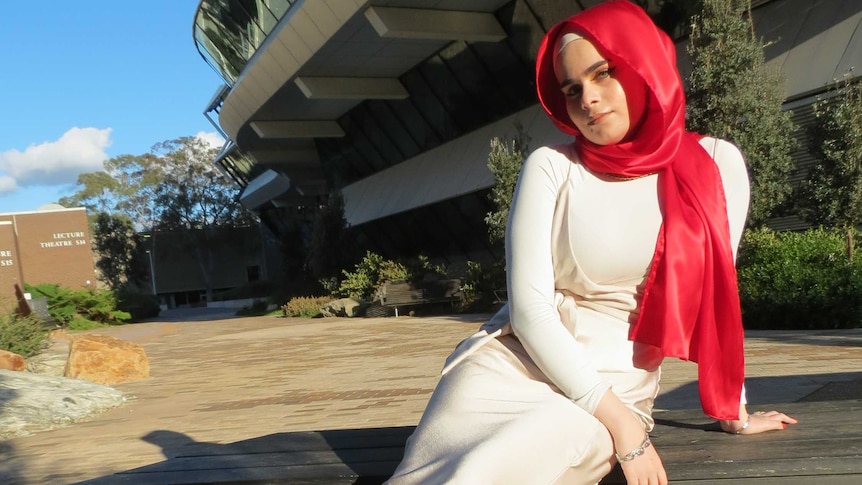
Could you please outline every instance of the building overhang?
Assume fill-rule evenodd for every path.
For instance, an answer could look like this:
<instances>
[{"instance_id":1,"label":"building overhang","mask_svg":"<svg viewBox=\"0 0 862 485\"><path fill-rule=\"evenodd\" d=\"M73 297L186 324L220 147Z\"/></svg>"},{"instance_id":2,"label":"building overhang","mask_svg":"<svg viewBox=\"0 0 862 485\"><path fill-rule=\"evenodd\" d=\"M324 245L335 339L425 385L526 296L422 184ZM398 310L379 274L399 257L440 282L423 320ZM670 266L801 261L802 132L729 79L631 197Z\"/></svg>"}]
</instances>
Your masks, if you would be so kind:
<instances>
[{"instance_id":1,"label":"building overhang","mask_svg":"<svg viewBox=\"0 0 862 485\"><path fill-rule=\"evenodd\" d=\"M240 203L249 210L258 211L269 206L275 206L302 205L316 202L321 195L325 194L325 185L322 179L318 179L317 183L312 182L313 176L311 176L313 169L308 168L305 175L302 170L297 172L297 178L302 179L302 183L294 183L290 177L281 172L271 169L252 180L240 195Z\"/></svg>"},{"instance_id":2,"label":"building overhang","mask_svg":"<svg viewBox=\"0 0 862 485\"><path fill-rule=\"evenodd\" d=\"M467 2L448 0L433 2L434 8L416 8L430 3L411 0L319 0L296 2L254 55L239 77L219 110L219 122L226 134L246 150L252 150L264 140L318 137L342 136L331 124L366 99L405 99L407 92L398 80L400 76L453 41L495 42L505 38L505 33L493 13L509 0L478 0Z\"/></svg>"}]
</instances>

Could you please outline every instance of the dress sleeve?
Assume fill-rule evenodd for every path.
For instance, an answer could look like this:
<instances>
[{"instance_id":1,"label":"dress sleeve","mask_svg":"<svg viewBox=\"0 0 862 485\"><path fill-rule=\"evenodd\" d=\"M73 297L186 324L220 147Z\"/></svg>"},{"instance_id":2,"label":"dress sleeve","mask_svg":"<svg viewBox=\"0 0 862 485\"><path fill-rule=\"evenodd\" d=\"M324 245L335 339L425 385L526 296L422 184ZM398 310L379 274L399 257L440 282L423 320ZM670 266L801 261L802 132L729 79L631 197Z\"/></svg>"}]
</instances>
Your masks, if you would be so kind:
<instances>
[{"instance_id":1,"label":"dress sleeve","mask_svg":"<svg viewBox=\"0 0 862 485\"><path fill-rule=\"evenodd\" d=\"M715 140L712 156L719 168L724 188L727 206L731 241L731 248L735 259L738 252L738 247L744 230L750 202L750 182L744 158L739 149L731 143L724 140ZM742 404L747 404L746 388L743 383L740 400Z\"/></svg>"},{"instance_id":2,"label":"dress sleeve","mask_svg":"<svg viewBox=\"0 0 862 485\"><path fill-rule=\"evenodd\" d=\"M739 244L744 230L750 202L750 183L744 157L738 148L731 143L724 140L716 140L712 155L719 169L723 183L727 206L731 240L731 248L736 258Z\"/></svg>"},{"instance_id":3,"label":"dress sleeve","mask_svg":"<svg viewBox=\"0 0 862 485\"><path fill-rule=\"evenodd\" d=\"M592 413L610 385L602 379L587 357L582 347L563 325L557 308L552 250L552 228L557 199L562 184L568 183L566 174L571 162L559 163L563 155L551 148L541 148L531 154L523 166L511 205L506 234L507 277L511 328L540 370L568 397L579 406Z\"/></svg>"}]
</instances>

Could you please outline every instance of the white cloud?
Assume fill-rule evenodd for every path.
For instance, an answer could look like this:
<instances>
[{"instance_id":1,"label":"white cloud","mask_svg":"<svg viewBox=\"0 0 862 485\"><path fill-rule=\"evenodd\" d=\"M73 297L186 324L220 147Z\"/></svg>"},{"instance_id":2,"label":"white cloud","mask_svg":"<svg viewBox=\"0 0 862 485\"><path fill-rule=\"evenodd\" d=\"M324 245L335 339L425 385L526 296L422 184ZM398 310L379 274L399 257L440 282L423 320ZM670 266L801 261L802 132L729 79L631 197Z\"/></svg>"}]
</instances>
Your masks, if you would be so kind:
<instances>
[{"instance_id":1,"label":"white cloud","mask_svg":"<svg viewBox=\"0 0 862 485\"><path fill-rule=\"evenodd\" d=\"M13 149L0 153L0 193L11 188L39 185L53 185L72 184L76 182L77 174L96 171L103 169L103 162L109 158L104 149L111 144L110 135L111 129L84 128L72 127L57 140L29 146L23 151Z\"/></svg>"},{"instance_id":2,"label":"white cloud","mask_svg":"<svg viewBox=\"0 0 862 485\"><path fill-rule=\"evenodd\" d=\"M200 131L194 136L199 139L200 139L209 144L212 148L221 149L225 142L225 140L219 133L215 132L208 132Z\"/></svg>"},{"instance_id":3,"label":"white cloud","mask_svg":"<svg viewBox=\"0 0 862 485\"><path fill-rule=\"evenodd\" d=\"M14 178L4 175L0 175L0 194L3 194L15 192L18 188L17 184Z\"/></svg>"}]
</instances>

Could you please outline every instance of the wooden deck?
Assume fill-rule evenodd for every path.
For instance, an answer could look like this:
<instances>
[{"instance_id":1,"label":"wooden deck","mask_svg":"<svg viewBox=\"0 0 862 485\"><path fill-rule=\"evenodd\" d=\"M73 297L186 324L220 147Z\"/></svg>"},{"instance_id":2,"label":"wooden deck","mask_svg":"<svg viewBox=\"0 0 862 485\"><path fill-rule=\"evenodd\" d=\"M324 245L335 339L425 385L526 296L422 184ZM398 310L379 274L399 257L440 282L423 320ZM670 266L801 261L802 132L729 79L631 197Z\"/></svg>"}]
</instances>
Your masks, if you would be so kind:
<instances>
[{"instance_id":1,"label":"wooden deck","mask_svg":"<svg viewBox=\"0 0 862 485\"><path fill-rule=\"evenodd\" d=\"M673 411L656 413L657 426L651 435L662 457L672 483L689 485L774 484L819 484L856 485L862 482L862 399L793 403L774 407L800 418L800 423L784 431L752 436L736 436L720 432L716 424L697 410ZM163 485L212 483L231 484L342 484L367 485L382 483L392 472L402 456L404 442L412 431L413 427L398 427L314 432L279 433L229 444L194 443L184 446L163 462L79 483L88 485L135 484ZM618 468L602 484L624 483Z\"/></svg>"}]
</instances>

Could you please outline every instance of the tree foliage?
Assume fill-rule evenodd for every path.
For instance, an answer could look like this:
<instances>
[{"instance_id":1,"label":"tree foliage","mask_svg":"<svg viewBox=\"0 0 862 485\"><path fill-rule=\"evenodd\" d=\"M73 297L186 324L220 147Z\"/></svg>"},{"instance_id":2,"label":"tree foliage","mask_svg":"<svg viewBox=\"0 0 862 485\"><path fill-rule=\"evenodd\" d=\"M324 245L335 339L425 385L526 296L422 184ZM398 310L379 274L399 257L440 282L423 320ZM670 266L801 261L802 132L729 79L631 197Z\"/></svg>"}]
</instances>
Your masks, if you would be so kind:
<instances>
[{"instance_id":1,"label":"tree foliage","mask_svg":"<svg viewBox=\"0 0 862 485\"><path fill-rule=\"evenodd\" d=\"M738 146L746 158L752 187L751 209L748 220L749 226L757 226L766 221L791 192L788 176L793 169L790 153L795 144L790 114L781 110L785 96L783 80L779 71L765 65L762 41L754 35L750 14L750 0L703 0L702 12L693 18L688 51L692 58L693 70L689 78L688 109L689 129L729 140Z\"/></svg>"},{"instance_id":2,"label":"tree foliage","mask_svg":"<svg viewBox=\"0 0 862 485\"><path fill-rule=\"evenodd\" d=\"M121 155L107 160L102 171L80 174L77 180L78 191L70 196L61 198L59 203L67 207L84 206L91 214L106 213L124 216L130 220L136 230L151 230L156 222L153 203L156 188L162 183L163 177L158 165L158 158L151 153L141 155Z\"/></svg>"},{"instance_id":3,"label":"tree foliage","mask_svg":"<svg viewBox=\"0 0 862 485\"><path fill-rule=\"evenodd\" d=\"M112 290L117 291L131 286L141 288L144 282L149 281L149 276L143 254L141 237L134 230L131 220L125 214L114 214L107 212L100 212L96 215L93 236L94 248L99 256L96 265L100 272L100 277Z\"/></svg>"},{"instance_id":4,"label":"tree foliage","mask_svg":"<svg viewBox=\"0 0 862 485\"><path fill-rule=\"evenodd\" d=\"M195 137L184 137L159 143L153 147L156 162L153 167L154 173L144 175L143 181L159 179L159 183L154 188L154 210L158 228L163 230L190 229L210 229L226 227L244 227L254 223L254 216L239 203L237 186L212 163L218 151L202 139Z\"/></svg>"},{"instance_id":5,"label":"tree foliage","mask_svg":"<svg viewBox=\"0 0 862 485\"><path fill-rule=\"evenodd\" d=\"M78 192L59 201L64 206L85 206L92 213L105 213L112 217L126 218L137 232L150 232L153 238L160 231L175 231L183 236L183 247L172 249L186 252L191 255L200 269L207 288L208 297L212 296L211 280L216 265L211 251L216 245L237 242L229 240L228 232L219 229L242 227L256 224L254 216L242 207L238 200L239 188L212 163L218 151L198 137L183 137L156 144L149 153L141 155L121 155L105 162L103 171L79 175ZM133 238L126 238L127 247L121 248L112 246L110 255L100 255L105 261L100 267L112 265L110 256L133 252L137 249ZM99 228L95 228L93 236L113 245L121 242L109 233L118 228L106 219L103 227L109 234L98 234ZM116 275L111 275L112 281L120 281Z\"/></svg>"},{"instance_id":6,"label":"tree foliage","mask_svg":"<svg viewBox=\"0 0 862 485\"><path fill-rule=\"evenodd\" d=\"M329 196L327 202L319 207L315 218L311 241L306 259L307 267L312 276L318 280L330 280L338 277L340 273L352 260L350 252L354 245L349 244L346 238L346 220L344 216L344 205L343 198L340 192L334 190Z\"/></svg>"},{"instance_id":7,"label":"tree foliage","mask_svg":"<svg viewBox=\"0 0 862 485\"><path fill-rule=\"evenodd\" d=\"M529 138L520 124L516 122L515 126L516 136L512 139L502 139L496 136L490 141L491 148L488 159L488 167L494 177L495 183L491 190L489 198L495 209L487 214L484 220L488 228L490 242L495 243L500 243L504 240L509 211L515 188L522 165L528 154L528 148Z\"/></svg>"},{"instance_id":8,"label":"tree foliage","mask_svg":"<svg viewBox=\"0 0 862 485\"><path fill-rule=\"evenodd\" d=\"M854 241L854 227L862 223L862 84L850 81L849 72L837 89L833 98L814 104L815 122L809 132L809 147L816 160L806 179L798 189L797 204L800 217L811 224L837 228L846 233L846 255L852 261Z\"/></svg>"}]
</instances>

